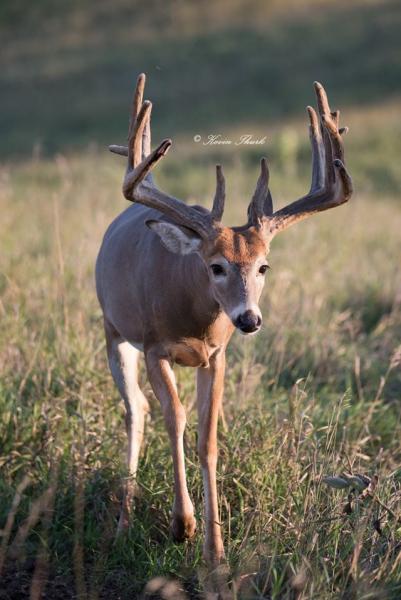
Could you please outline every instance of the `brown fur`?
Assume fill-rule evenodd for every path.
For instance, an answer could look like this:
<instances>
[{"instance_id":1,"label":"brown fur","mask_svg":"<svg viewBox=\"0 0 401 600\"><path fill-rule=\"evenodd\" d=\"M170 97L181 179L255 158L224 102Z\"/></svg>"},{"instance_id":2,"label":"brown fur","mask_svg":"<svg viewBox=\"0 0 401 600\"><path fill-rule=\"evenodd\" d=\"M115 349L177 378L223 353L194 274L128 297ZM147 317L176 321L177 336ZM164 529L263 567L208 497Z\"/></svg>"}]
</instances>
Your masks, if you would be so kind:
<instances>
[{"instance_id":1,"label":"brown fur","mask_svg":"<svg viewBox=\"0 0 401 600\"><path fill-rule=\"evenodd\" d=\"M240 232L236 231L231 228L225 227L220 229L217 237L213 243L210 252L210 256L219 255L223 256L228 262L237 264L240 266L245 266L250 264L259 256L267 255L268 247L261 234L253 227Z\"/></svg>"}]
</instances>

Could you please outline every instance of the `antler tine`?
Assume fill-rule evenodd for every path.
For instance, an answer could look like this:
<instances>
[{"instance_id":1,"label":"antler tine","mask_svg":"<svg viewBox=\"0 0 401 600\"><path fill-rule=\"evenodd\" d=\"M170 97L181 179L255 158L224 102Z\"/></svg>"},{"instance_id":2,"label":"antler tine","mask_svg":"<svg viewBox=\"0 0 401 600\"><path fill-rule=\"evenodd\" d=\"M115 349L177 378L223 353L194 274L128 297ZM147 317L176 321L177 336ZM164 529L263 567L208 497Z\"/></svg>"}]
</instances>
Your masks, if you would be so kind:
<instances>
[{"instance_id":1,"label":"antler tine","mask_svg":"<svg viewBox=\"0 0 401 600\"><path fill-rule=\"evenodd\" d=\"M126 199L131 201L136 199L134 196L135 189L145 178L148 174L160 160L168 151L172 144L171 139L166 139L161 142L161 144L149 155L134 169L128 172L127 173L124 179L123 186L123 194Z\"/></svg>"},{"instance_id":2,"label":"antler tine","mask_svg":"<svg viewBox=\"0 0 401 600\"><path fill-rule=\"evenodd\" d=\"M143 72L138 76L136 88L133 100L133 108L129 132L130 132L133 126L134 121L137 117L139 113L140 109L142 105L144 89L146 81L146 76ZM141 144L141 155L140 160L142 160L151 153L151 141L150 118L150 113L149 118L145 121L145 125L143 130Z\"/></svg>"},{"instance_id":3,"label":"antler tine","mask_svg":"<svg viewBox=\"0 0 401 600\"><path fill-rule=\"evenodd\" d=\"M113 144L108 146L109 151L118 155L124 156L128 156L128 146L116 145Z\"/></svg>"},{"instance_id":4,"label":"antler tine","mask_svg":"<svg viewBox=\"0 0 401 600\"><path fill-rule=\"evenodd\" d=\"M128 130L128 146L118 145L109 145L109 150L113 153L123 156L129 156L129 167L135 168L141 160L150 154L151 137L150 130L150 116L146 119L141 136L138 136L138 117L143 106L143 96L146 79L146 75L142 73L138 76L132 102L132 106ZM146 104L151 104L147 100ZM136 146L136 154L134 148Z\"/></svg>"},{"instance_id":5,"label":"antler tine","mask_svg":"<svg viewBox=\"0 0 401 600\"><path fill-rule=\"evenodd\" d=\"M339 128L339 111L331 111L325 90L320 83L315 82L314 86L317 99L318 115L312 107L307 107L310 123L310 135L312 151L312 178L310 192L305 196L274 213L269 223L270 235L273 236L298 221L308 217L315 213L338 206L348 201L352 194L352 181L344 165L344 150L341 135L345 130Z\"/></svg>"},{"instance_id":6,"label":"antler tine","mask_svg":"<svg viewBox=\"0 0 401 600\"><path fill-rule=\"evenodd\" d=\"M312 192L323 187L324 181L324 148L322 142L322 137L318 117L316 111L311 106L307 106L307 110L310 121L310 139L312 150L312 176L310 192Z\"/></svg>"},{"instance_id":7,"label":"antler tine","mask_svg":"<svg viewBox=\"0 0 401 600\"><path fill-rule=\"evenodd\" d=\"M128 133L128 170L137 166L141 161L143 157L143 138L146 127L149 122L152 105L149 101L143 102L143 97L146 80L145 74L141 73L138 77L134 93Z\"/></svg>"},{"instance_id":8,"label":"antler tine","mask_svg":"<svg viewBox=\"0 0 401 600\"><path fill-rule=\"evenodd\" d=\"M128 161L127 170L129 171L138 166L142 160L142 139L146 124L149 119L152 108L152 103L146 99L143 103L133 125L130 128L130 134L128 144Z\"/></svg>"},{"instance_id":9,"label":"antler tine","mask_svg":"<svg viewBox=\"0 0 401 600\"><path fill-rule=\"evenodd\" d=\"M132 107L129 124L127 140L129 141L131 137L134 126L139 113L142 106L144 89L146 81L146 74L142 73L138 75L132 103Z\"/></svg>"},{"instance_id":10,"label":"antler tine","mask_svg":"<svg viewBox=\"0 0 401 600\"><path fill-rule=\"evenodd\" d=\"M260 228L263 222L266 218L270 217L273 211L271 194L268 188L269 178L269 172L266 158L261 158L261 171L257 183L256 188L248 208L248 226L253 226Z\"/></svg>"},{"instance_id":11,"label":"antler tine","mask_svg":"<svg viewBox=\"0 0 401 600\"><path fill-rule=\"evenodd\" d=\"M145 125L144 130L142 137L142 148L143 146L142 159L149 155L150 151L150 129L147 122ZM108 147L110 152L123 156L128 156L128 147L121 145L109 145ZM149 129L149 131L146 130Z\"/></svg>"},{"instance_id":12,"label":"antler tine","mask_svg":"<svg viewBox=\"0 0 401 600\"><path fill-rule=\"evenodd\" d=\"M222 165L216 165L216 190L212 208L211 215L212 221L217 222L221 222L223 216L225 201L225 179L223 174Z\"/></svg>"},{"instance_id":13,"label":"antler tine","mask_svg":"<svg viewBox=\"0 0 401 600\"><path fill-rule=\"evenodd\" d=\"M142 136L142 160L148 156L150 154L151 150L151 130L150 125L151 113L150 113L147 120L146 119L145 125Z\"/></svg>"}]
</instances>

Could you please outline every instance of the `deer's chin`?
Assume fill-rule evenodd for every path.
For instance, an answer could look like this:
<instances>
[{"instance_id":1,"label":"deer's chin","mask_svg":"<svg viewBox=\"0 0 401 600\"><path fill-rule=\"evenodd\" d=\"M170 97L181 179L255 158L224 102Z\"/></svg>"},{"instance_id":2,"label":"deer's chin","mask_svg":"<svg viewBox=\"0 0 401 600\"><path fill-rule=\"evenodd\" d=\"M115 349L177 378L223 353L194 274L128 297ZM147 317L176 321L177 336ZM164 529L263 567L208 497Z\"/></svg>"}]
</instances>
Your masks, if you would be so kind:
<instances>
[{"instance_id":1,"label":"deer's chin","mask_svg":"<svg viewBox=\"0 0 401 600\"><path fill-rule=\"evenodd\" d=\"M261 329L261 327L259 327L253 331L245 331L241 329L238 327L236 327L236 329L242 336L247 337L251 337L257 334Z\"/></svg>"}]
</instances>

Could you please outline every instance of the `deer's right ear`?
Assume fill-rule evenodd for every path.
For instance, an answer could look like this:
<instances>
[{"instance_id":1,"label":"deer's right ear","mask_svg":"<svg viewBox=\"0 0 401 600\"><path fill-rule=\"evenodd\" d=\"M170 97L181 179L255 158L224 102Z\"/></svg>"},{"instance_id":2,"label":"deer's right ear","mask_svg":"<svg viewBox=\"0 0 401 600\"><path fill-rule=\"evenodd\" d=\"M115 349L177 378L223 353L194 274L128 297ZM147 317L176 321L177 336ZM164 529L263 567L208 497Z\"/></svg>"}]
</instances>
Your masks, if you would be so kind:
<instances>
[{"instance_id":1,"label":"deer's right ear","mask_svg":"<svg viewBox=\"0 0 401 600\"><path fill-rule=\"evenodd\" d=\"M166 248L170 251L174 253L183 255L198 252L202 244L202 239L196 232L186 227L162 221L152 220L147 220L145 224L157 234Z\"/></svg>"}]
</instances>

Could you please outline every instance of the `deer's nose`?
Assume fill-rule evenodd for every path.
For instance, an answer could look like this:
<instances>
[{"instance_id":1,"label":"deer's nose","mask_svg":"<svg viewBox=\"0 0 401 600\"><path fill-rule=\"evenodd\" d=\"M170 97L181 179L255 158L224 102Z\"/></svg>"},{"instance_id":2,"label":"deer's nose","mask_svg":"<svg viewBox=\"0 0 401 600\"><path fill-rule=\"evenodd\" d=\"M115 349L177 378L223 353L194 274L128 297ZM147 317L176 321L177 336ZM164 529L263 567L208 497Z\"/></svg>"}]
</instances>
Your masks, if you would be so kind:
<instances>
[{"instance_id":1,"label":"deer's nose","mask_svg":"<svg viewBox=\"0 0 401 600\"><path fill-rule=\"evenodd\" d=\"M238 316L234 324L238 328L244 333L251 333L255 332L260 328L262 321L261 317L257 314L251 310L248 310Z\"/></svg>"}]
</instances>

